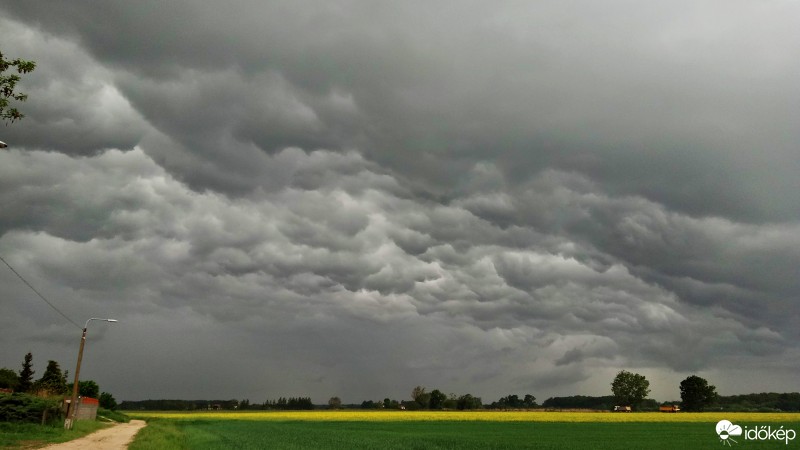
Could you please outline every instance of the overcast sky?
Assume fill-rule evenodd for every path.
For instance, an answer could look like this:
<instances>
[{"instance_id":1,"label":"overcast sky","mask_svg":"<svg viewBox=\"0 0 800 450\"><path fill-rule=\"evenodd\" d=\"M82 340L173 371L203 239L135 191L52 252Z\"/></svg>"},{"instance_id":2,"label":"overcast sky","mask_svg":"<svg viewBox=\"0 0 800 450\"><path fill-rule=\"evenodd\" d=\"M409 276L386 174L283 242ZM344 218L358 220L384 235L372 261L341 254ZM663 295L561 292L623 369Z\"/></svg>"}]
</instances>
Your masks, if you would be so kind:
<instances>
[{"instance_id":1,"label":"overcast sky","mask_svg":"<svg viewBox=\"0 0 800 450\"><path fill-rule=\"evenodd\" d=\"M301 1L272 2L94 1L53 2L0 0L3 55L34 60L38 66L19 86L30 98L18 106L28 117L0 130L9 148L0 152L0 255L80 328L56 313L4 265L0 266L0 366L19 370L25 353L32 351L38 378L51 358L73 373L82 324L90 317L113 317L119 324L91 322L81 375L121 400L237 398L260 402L282 396L311 396L314 402L408 399L414 386L482 397L486 403L508 394L534 394L539 401L558 395L610 395L610 381L622 369L647 375L656 400L679 400L678 382L695 373L708 379L723 394L800 391L800 82L800 3L794 0L449 2Z\"/></svg>"}]
</instances>

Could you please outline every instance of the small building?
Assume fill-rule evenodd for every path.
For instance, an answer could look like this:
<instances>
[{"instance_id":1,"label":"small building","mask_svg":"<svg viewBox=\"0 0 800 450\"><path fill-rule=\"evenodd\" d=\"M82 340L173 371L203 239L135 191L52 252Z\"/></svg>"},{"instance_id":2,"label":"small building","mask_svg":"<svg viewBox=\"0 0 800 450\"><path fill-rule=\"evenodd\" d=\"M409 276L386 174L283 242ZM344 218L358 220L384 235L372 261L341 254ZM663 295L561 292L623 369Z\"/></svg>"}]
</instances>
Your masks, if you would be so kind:
<instances>
[{"instance_id":1,"label":"small building","mask_svg":"<svg viewBox=\"0 0 800 450\"><path fill-rule=\"evenodd\" d=\"M78 408L76 413L75 420L96 420L97 412L99 405L99 400L91 397L78 397ZM71 412L70 409L71 399L64 399L64 412L68 418Z\"/></svg>"}]
</instances>

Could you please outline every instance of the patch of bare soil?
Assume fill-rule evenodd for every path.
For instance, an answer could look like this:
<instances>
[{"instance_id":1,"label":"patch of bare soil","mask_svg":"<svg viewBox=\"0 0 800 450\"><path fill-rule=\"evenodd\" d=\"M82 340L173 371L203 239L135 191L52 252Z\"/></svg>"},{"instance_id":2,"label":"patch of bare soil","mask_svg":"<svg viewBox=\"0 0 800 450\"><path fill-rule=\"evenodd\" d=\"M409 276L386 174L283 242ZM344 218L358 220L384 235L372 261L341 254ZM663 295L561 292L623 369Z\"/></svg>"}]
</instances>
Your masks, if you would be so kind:
<instances>
[{"instance_id":1,"label":"patch of bare soil","mask_svg":"<svg viewBox=\"0 0 800 450\"><path fill-rule=\"evenodd\" d=\"M97 431L84 437L67 442L47 446L42 448L49 450L121 450L127 449L128 445L133 439L137 432L146 425L146 422L139 420L132 420L128 423L122 423L114 425L112 427Z\"/></svg>"}]
</instances>

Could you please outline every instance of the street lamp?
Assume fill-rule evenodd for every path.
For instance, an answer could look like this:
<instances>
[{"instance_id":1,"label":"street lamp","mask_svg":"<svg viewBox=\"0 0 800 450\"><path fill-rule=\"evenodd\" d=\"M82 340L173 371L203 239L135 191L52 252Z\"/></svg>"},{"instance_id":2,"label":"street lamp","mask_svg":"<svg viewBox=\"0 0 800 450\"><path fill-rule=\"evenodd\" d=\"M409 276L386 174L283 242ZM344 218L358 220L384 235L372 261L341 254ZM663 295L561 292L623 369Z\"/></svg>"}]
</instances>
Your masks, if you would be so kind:
<instances>
[{"instance_id":1,"label":"street lamp","mask_svg":"<svg viewBox=\"0 0 800 450\"><path fill-rule=\"evenodd\" d=\"M74 379L73 390L68 416L65 421L64 429L72 429L77 411L77 402L79 387L79 376L82 358L86 337L88 325L90 321L95 320L110 322L117 322L117 319L97 318L91 318L87 320L82 333Z\"/></svg>"},{"instance_id":2,"label":"street lamp","mask_svg":"<svg viewBox=\"0 0 800 450\"><path fill-rule=\"evenodd\" d=\"M1 141L0 142L0 149L5 148L7 148L7 144L5 142Z\"/></svg>"}]
</instances>

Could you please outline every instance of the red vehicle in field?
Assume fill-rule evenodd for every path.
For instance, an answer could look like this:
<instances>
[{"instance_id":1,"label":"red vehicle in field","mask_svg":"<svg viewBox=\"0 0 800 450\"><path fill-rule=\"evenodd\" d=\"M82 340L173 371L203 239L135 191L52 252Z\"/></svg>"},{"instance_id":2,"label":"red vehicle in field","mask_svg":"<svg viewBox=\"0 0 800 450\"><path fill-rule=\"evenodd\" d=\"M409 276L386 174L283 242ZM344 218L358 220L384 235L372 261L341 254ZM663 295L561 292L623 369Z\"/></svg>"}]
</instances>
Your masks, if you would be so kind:
<instances>
[{"instance_id":1,"label":"red vehicle in field","mask_svg":"<svg viewBox=\"0 0 800 450\"><path fill-rule=\"evenodd\" d=\"M659 411L662 412L667 412L676 413L680 411L680 409L678 405L662 405L664 406L660 406Z\"/></svg>"}]
</instances>

